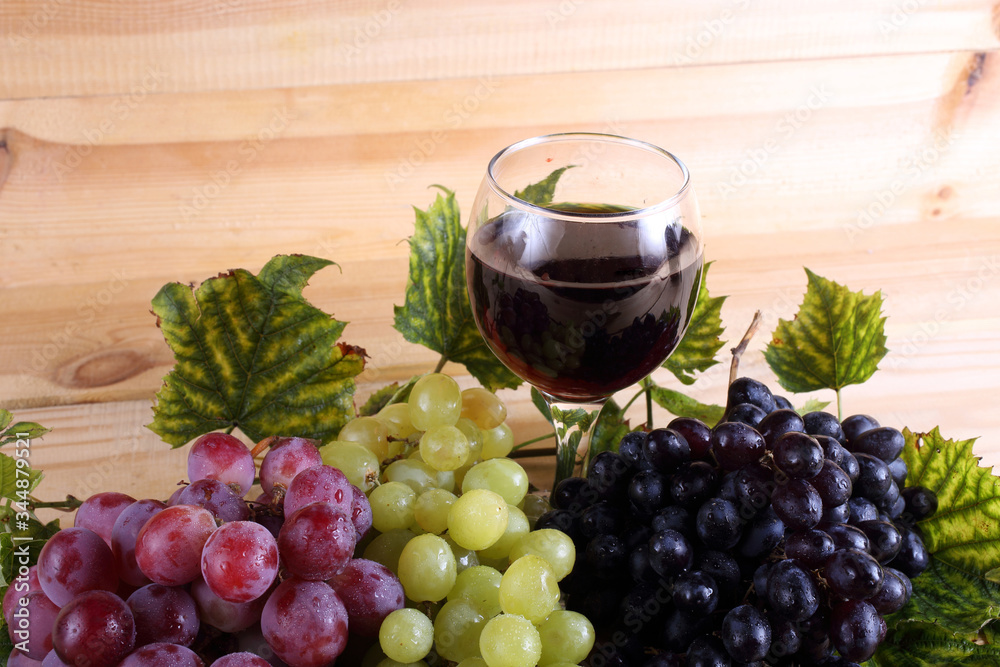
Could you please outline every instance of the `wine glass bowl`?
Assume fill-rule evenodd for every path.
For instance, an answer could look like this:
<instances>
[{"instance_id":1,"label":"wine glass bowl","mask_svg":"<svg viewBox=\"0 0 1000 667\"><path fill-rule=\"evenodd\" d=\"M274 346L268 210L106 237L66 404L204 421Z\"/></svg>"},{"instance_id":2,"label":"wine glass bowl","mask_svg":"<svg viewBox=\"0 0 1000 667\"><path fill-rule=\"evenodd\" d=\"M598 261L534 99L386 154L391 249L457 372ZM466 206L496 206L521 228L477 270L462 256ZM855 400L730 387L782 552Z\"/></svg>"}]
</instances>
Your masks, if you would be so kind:
<instances>
[{"instance_id":1,"label":"wine glass bowl","mask_svg":"<svg viewBox=\"0 0 1000 667\"><path fill-rule=\"evenodd\" d=\"M660 366L680 342L694 309L702 276L703 250L698 210L686 166L670 153L645 142L611 135L576 133L550 135L519 142L498 153L491 161L473 206L467 237L467 280L473 316L489 347L511 371L538 389L551 403L600 404L615 392L638 382Z\"/></svg>"}]
</instances>

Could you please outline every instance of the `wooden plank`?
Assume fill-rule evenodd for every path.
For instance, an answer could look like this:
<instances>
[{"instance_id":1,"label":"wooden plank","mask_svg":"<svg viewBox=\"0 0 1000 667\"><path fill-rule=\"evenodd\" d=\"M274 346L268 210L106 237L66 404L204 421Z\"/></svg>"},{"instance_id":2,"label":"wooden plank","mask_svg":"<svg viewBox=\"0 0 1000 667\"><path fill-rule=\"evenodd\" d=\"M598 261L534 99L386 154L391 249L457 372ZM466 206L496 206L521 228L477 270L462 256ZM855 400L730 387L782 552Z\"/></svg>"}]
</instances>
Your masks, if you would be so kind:
<instances>
[{"instance_id":1,"label":"wooden plank","mask_svg":"<svg viewBox=\"0 0 1000 667\"><path fill-rule=\"evenodd\" d=\"M594 71L964 50L987 51L998 47L998 12L991 0L943 0L936 3L854 0L832 4L794 3L789 0L634 1L625 8L613 0L518 0L510 2L443 0L415 3L404 0L356 0L333 3L257 0L201 2L194 0L166 0L158 3L51 0L6 0L0 8L0 98L130 94L156 82L162 92L193 92L317 86L347 83L513 75L579 71Z\"/></svg>"}]
</instances>

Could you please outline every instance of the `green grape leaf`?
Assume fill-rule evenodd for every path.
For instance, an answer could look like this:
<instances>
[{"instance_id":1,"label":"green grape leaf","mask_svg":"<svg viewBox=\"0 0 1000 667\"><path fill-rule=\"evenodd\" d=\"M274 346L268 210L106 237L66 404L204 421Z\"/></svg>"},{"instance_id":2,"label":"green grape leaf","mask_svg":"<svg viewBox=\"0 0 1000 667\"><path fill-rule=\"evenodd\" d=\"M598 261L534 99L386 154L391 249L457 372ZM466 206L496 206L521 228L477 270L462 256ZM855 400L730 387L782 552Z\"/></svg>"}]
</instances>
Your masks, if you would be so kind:
<instances>
[{"instance_id":1,"label":"green grape leaf","mask_svg":"<svg viewBox=\"0 0 1000 667\"><path fill-rule=\"evenodd\" d=\"M553 198L556 185L565 171L577 165L570 165L555 170L540 182L527 186L522 190L514 192L514 197L523 201L539 206L546 206L552 203Z\"/></svg>"},{"instance_id":2,"label":"green grape leaf","mask_svg":"<svg viewBox=\"0 0 1000 667\"><path fill-rule=\"evenodd\" d=\"M678 391L658 386L651 382L647 383L653 401L675 416L699 419L709 426L717 424L723 417L725 410L724 406L712 404L704 404Z\"/></svg>"},{"instance_id":3,"label":"green grape leaf","mask_svg":"<svg viewBox=\"0 0 1000 667\"><path fill-rule=\"evenodd\" d=\"M466 230L462 227L459 209L453 192L441 187L443 194L438 194L435 201L426 211L415 208L416 218L414 235L410 237L409 279L406 287L404 306L394 306L394 326L409 342L425 346L441 354L445 360L463 364L482 385L491 390L516 387L522 382L502 364L489 349L474 323L466 285L465 258Z\"/></svg>"},{"instance_id":4,"label":"green grape leaf","mask_svg":"<svg viewBox=\"0 0 1000 667\"><path fill-rule=\"evenodd\" d=\"M891 624L907 620L918 620L941 624L952 633L974 636L986 622L1000 617L1000 585L991 580L991 571L1000 566L1000 480L989 469L978 466L980 458L972 454L973 440L956 441L944 439L936 428L929 433L917 434L905 429L906 446L902 455L908 467L907 486L925 486L937 495L940 506L934 515L919 522L925 545L932 555L931 566L913 581L913 595L906 607L886 620Z\"/></svg>"},{"instance_id":5,"label":"green grape leaf","mask_svg":"<svg viewBox=\"0 0 1000 667\"><path fill-rule=\"evenodd\" d=\"M4 433L3 432L11 422L13 418L12 413L4 409L0 409L0 434Z\"/></svg>"},{"instance_id":6,"label":"green grape leaf","mask_svg":"<svg viewBox=\"0 0 1000 667\"><path fill-rule=\"evenodd\" d=\"M397 382L395 382L374 392L367 400L365 404L359 409L359 416L373 416L386 406L407 401L410 393L416 381L420 379L423 375L417 375L412 377L405 383L401 385Z\"/></svg>"},{"instance_id":7,"label":"green grape leaf","mask_svg":"<svg viewBox=\"0 0 1000 667\"><path fill-rule=\"evenodd\" d=\"M957 637L942 626L933 623L908 621L901 623L890 632L872 659L863 664L872 667L996 667L1000 664L1000 647L993 645L981 645L967 639Z\"/></svg>"},{"instance_id":8,"label":"green grape leaf","mask_svg":"<svg viewBox=\"0 0 1000 667\"><path fill-rule=\"evenodd\" d=\"M41 479L42 471L32 469L26 465L27 459L22 458L16 459L0 452L0 497L12 499L16 501L23 499L35 488ZM18 485L19 480L27 480L21 482L21 486ZM21 466L17 465L20 460Z\"/></svg>"},{"instance_id":9,"label":"green grape leaf","mask_svg":"<svg viewBox=\"0 0 1000 667\"><path fill-rule=\"evenodd\" d=\"M166 284L153 299L153 310L165 338L175 357L175 365L157 394L153 422L146 426L176 448L209 431L237 427L254 442L270 435L292 435L329 441L354 414L353 397L356 377L364 368L364 350L338 341L345 325L307 302L301 293L309 278L332 261L300 255L278 256L270 260L256 276L240 268L203 282L198 288L176 283Z\"/></svg>"},{"instance_id":10,"label":"green grape leaf","mask_svg":"<svg viewBox=\"0 0 1000 667\"><path fill-rule=\"evenodd\" d=\"M813 411L821 411L829 405L830 401L822 401L813 398L806 401L804 405L796 409L796 412L801 416Z\"/></svg>"},{"instance_id":11,"label":"green grape leaf","mask_svg":"<svg viewBox=\"0 0 1000 667\"><path fill-rule=\"evenodd\" d=\"M20 439L31 440L42 436L51 430L33 422L19 422L9 425L11 414L7 411L7 424L10 426L6 428L0 427L0 446L15 442ZM0 414L0 422L2 422L4 416Z\"/></svg>"},{"instance_id":12,"label":"green grape leaf","mask_svg":"<svg viewBox=\"0 0 1000 667\"><path fill-rule=\"evenodd\" d=\"M719 362L715 356L725 343L719 337L725 332L721 320L721 308L727 297L711 297L707 285L707 276L711 261L704 266L697 301L687 331L672 354L668 357L662 366L670 370L685 386L695 383L694 372L703 372Z\"/></svg>"},{"instance_id":13,"label":"green grape leaf","mask_svg":"<svg viewBox=\"0 0 1000 667\"><path fill-rule=\"evenodd\" d=\"M548 404L544 397L538 389L532 386L530 392L531 400L534 405L545 418L548 422L552 423L552 414Z\"/></svg>"},{"instance_id":14,"label":"green grape leaf","mask_svg":"<svg viewBox=\"0 0 1000 667\"><path fill-rule=\"evenodd\" d=\"M802 304L793 321L781 320L764 352L765 359L776 375L781 386L790 391L803 392L826 388L838 390L847 385L865 382L877 369L877 365L887 352L884 329L885 317L881 316L882 299L880 291L868 297L821 277L806 268L808 287Z\"/></svg>"},{"instance_id":15,"label":"green grape leaf","mask_svg":"<svg viewBox=\"0 0 1000 667\"><path fill-rule=\"evenodd\" d=\"M629 424L621 407L611 398L605 403L600 412L592 434L587 455L591 458L604 451L616 451L623 436L630 431Z\"/></svg>"}]
</instances>

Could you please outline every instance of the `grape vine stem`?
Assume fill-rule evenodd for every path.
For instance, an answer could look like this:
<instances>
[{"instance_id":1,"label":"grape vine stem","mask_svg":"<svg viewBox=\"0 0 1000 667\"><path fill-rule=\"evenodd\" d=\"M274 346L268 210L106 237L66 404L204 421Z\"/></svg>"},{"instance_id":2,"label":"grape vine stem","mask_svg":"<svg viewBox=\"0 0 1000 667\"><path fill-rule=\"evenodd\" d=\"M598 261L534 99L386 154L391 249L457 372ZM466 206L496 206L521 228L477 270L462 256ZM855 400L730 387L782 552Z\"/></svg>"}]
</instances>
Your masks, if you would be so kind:
<instances>
[{"instance_id":1,"label":"grape vine stem","mask_svg":"<svg viewBox=\"0 0 1000 667\"><path fill-rule=\"evenodd\" d=\"M740 360L748 345L762 322L762 315L760 310L757 310L746 332L737 346L732 349L732 358L729 381L730 386L737 378Z\"/></svg>"}]
</instances>

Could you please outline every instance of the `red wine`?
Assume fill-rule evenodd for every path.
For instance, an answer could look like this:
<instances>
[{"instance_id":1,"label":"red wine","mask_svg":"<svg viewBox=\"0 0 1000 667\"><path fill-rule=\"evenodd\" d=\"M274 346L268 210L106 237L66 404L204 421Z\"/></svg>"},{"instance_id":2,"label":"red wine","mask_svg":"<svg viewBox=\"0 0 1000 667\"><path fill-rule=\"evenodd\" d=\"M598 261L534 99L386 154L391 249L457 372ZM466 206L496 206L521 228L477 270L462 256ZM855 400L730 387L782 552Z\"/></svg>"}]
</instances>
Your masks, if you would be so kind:
<instances>
[{"instance_id":1,"label":"red wine","mask_svg":"<svg viewBox=\"0 0 1000 667\"><path fill-rule=\"evenodd\" d=\"M676 347L689 322L701 282L702 256L699 241L676 221L672 224L641 221L588 223L557 220L511 210L479 227L468 245L466 266L472 308L484 338L497 357L517 375L559 400L584 402L596 400L638 382L662 363ZM621 211L616 207L586 206L587 211Z\"/></svg>"}]
</instances>

